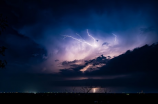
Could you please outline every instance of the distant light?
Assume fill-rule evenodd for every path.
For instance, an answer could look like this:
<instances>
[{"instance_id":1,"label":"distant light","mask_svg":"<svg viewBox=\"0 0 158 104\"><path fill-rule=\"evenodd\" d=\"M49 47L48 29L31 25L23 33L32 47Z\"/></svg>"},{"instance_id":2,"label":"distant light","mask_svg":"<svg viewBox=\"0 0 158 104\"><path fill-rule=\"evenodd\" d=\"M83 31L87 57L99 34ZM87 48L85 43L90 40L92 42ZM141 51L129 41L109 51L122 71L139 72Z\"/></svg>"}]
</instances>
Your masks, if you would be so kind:
<instances>
[{"instance_id":1,"label":"distant light","mask_svg":"<svg viewBox=\"0 0 158 104\"><path fill-rule=\"evenodd\" d=\"M96 91L94 87L93 92L94 94Z\"/></svg>"}]
</instances>

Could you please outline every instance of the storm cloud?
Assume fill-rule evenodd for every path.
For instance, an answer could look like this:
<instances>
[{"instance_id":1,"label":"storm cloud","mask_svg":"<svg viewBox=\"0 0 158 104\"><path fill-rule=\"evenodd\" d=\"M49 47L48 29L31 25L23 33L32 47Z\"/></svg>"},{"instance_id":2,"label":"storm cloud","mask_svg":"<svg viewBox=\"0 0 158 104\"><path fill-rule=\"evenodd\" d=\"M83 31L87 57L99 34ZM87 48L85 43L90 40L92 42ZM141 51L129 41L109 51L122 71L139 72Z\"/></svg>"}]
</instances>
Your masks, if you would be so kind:
<instances>
[{"instance_id":1,"label":"storm cloud","mask_svg":"<svg viewBox=\"0 0 158 104\"><path fill-rule=\"evenodd\" d=\"M36 81L36 87L41 86L40 90L42 91L47 88L51 90L51 86L62 86L67 85L71 86L80 85L87 80L93 79L95 85L102 86L123 86L121 87L133 86L134 83L138 84L138 87L146 86L145 81L152 86L149 87L157 86L155 73L157 73L156 66L157 54L156 56L157 49L157 45L153 45L158 41L158 4L157 0L83 0L16 0L0 0L0 14L7 17L8 27L0 34L0 46L6 46L5 56L0 58L7 60L7 65L5 70L0 70L1 84L7 82L7 86L3 85L0 90L9 90L10 82L11 80L16 83L10 90L25 89L23 88L16 87L24 84L23 80L29 83L25 83L26 86ZM27 75L30 77L35 80L27 79ZM23 77L20 73L25 74ZM138 83L142 81L142 85ZM61 81L54 81L59 79ZM158 90L154 87L156 92ZM65 38L64 36L70 36Z\"/></svg>"}]
</instances>

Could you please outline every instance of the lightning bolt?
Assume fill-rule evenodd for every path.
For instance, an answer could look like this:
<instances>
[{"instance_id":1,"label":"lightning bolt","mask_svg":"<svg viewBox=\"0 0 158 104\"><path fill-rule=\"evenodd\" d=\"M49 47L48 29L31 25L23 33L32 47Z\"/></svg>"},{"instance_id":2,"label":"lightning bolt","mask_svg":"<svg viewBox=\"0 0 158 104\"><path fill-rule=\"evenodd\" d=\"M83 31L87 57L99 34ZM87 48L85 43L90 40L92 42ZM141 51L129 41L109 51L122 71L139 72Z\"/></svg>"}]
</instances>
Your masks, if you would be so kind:
<instances>
[{"instance_id":1,"label":"lightning bolt","mask_svg":"<svg viewBox=\"0 0 158 104\"><path fill-rule=\"evenodd\" d=\"M89 35L94 41L94 46L97 46L95 42L96 40L94 37L89 34L88 29L87 30L88 37Z\"/></svg>"},{"instance_id":2,"label":"lightning bolt","mask_svg":"<svg viewBox=\"0 0 158 104\"><path fill-rule=\"evenodd\" d=\"M117 41L116 37L118 37L114 34L113 34L115 38L115 43Z\"/></svg>"},{"instance_id":3,"label":"lightning bolt","mask_svg":"<svg viewBox=\"0 0 158 104\"><path fill-rule=\"evenodd\" d=\"M96 43L95 42L96 39L92 36L89 34L88 30L87 28L87 33L89 37L90 37L94 40L94 44L91 44L83 39L80 35L76 33L76 35L77 35L82 39L79 39L69 35L63 35L65 40L66 37L69 37L75 40L86 44L93 47L97 47Z\"/></svg>"},{"instance_id":4,"label":"lightning bolt","mask_svg":"<svg viewBox=\"0 0 158 104\"><path fill-rule=\"evenodd\" d=\"M83 40L84 40L80 35L76 33L76 35L77 35Z\"/></svg>"}]
</instances>

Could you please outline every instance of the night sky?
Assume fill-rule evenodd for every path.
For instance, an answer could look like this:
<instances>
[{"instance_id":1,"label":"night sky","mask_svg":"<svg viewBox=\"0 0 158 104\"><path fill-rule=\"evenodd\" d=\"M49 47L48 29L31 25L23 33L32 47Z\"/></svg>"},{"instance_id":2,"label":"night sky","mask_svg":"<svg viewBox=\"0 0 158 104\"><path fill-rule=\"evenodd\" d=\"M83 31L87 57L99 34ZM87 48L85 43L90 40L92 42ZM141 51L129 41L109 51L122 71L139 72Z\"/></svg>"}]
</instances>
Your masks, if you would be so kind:
<instances>
[{"instance_id":1,"label":"night sky","mask_svg":"<svg viewBox=\"0 0 158 104\"><path fill-rule=\"evenodd\" d=\"M63 91L66 89L72 91L72 87L80 88L83 86L88 86L93 85L96 89L96 93L98 88L107 88L111 90L111 92L130 92L135 93L143 91L149 93L158 93L158 68L157 64L158 60L158 4L157 0L0 0L0 14L2 14L2 18L7 17L8 27L0 34L0 46L4 46L8 49L5 50L5 56L0 55L1 60L5 59L8 63L4 69L0 68L0 92L24 92L28 91L43 92Z\"/></svg>"}]
</instances>

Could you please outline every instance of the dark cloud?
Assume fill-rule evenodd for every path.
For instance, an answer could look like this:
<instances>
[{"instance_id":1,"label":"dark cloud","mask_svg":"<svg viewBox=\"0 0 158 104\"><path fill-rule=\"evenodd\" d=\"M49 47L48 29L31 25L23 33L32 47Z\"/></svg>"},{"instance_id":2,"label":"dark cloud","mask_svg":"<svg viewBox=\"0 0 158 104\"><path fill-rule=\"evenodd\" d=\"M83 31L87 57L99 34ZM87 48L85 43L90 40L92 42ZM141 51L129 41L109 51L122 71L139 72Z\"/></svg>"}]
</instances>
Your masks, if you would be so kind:
<instances>
[{"instance_id":1,"label":"dark cloud","mask_svg":"<svg viewBox=\"0 0 158 104\"><path fill-rule=\"evenodd\" d=\"M58 62L60 60L55 60L55 62Z\"/></svg>"},{"instance_id":2,"label":"dark cloud","mask_svg":"<svg viewBox=\"0 0 158 104\"><path fill-rule=\"evenodd\" d=\"M59 73L63 76L72 77L76 77L84 75L83 74L80 70L86 66L75 66L74 68L68 69L61 69Z\"/></svg>"},{"instance_id":3,"label":"dark cloud","mask_svg":"<svg viewBox=\"0 0 158 104\"><path fill-rule=\"evenodd\" d=\"M109 43L107 42L105 42L101 45L104 46L102 45L107 45L108 47Z\"/></svg>"},{"instance_id":4,"label":"dark cloud","mask_svg":"<svg viewBox=\"0 0 158 104\"><path fill-rule=\"evenodd\" d=\"M95 59L83 61L85 62L81 64L78 64L76 63L82 61L80 60L76 60L68 62L66 61L62 62L62 65L65 66L70 66L66 69L60 69L60 74L67 77L72 77L70 78L75 77L81 77L85 76L83 72L82 73L81 69L84 69L86 66L91 65L93 66L86 69L87 71L89 71L87 70L92 71L97 69L102 66L96 66L98 65L105 64L110 60L102 55L98 57Z\"/></svg>"},{"instance_id":5,"label":"dark cloud","mask_svg":"<svg viewBox=\"0 0 158 104\"><path fill-rule=\"evenodd\" d=\"M31 54L36 57L37 56L40 54Z\"/></svg>"},{"instance_id":6,"label":"dark cloud","mask_svg":"<svg viewBox=\"0 0 158 104\"><path fill-rule=\"evenodd\" d=\"M74 64L79 60L75 60L73 61L64 61L63 60L62 65L70 65Z\"/></svg>"},{"instance_id":7,"label":"dark cloud","mask_svg":"<svg viewBox=\"0 0 158 104\"><path fill-rule=\"evenodd\" d=\"M145 92L156 92L158 91L157 86L158 88L157 79L157 64L158 54L157 56L158 48L158 44L154 44L150 46L146 45L142 47L136 48L133 50L126 51L125 53L112 59L108 61L106 65L100 68L100 70L99 70L83 73L79 70L83 68L87 65L80 66L82 65L73 65L74 67L70 69L64 69L60 70L60 73L56 74L26 74L28 73L22 74L17 74L13 75L11 74L7 77L3 77L6 75L3 73L1 73L0 78L5 80L0 80L2 84L1 86L1 90L6 91L22 91L30 89L34 90L47 91L52 91L52 89L50 88L68 86L66 87L79 86L77 87L85 86L85 83L90 83L94 86L104 87L111 88L111 89L116 87L116 91L117 93L117 88L123 88L120 90L130 92L138 92L142 90ZM96 62L97 59L97 61L101 62L103 61L101 60L106 58L104 56L100 56L95 59ZM88 77L90 78L80 80L79 77ZM102 79L95 79L95 76L99 76L103 78ZM91 61L87 61L87 63L93 63L95 61L90 60ZM76 77L78 77L78 79L74 80L72 79ZM4 86L9 86L11 85L13 87L6 87ZM19 87L23 84L26 86ZM59 89L63 91L64 88ZM11 83L9 80L11 80L12 79ZM69 80L66 79L69 78Z\"/></svg>"},{"instance_id":8,"label":"dark cloud","mask_svg":"<svg viewBox=\"0 0 158 104\"><path fill-rule=\"evenodd\" d=\"M81 77L86 76L88 77L93 76L99 76L103 78L104 79L92 79L96 87L97 86L103 86L110 87L114 86L123 87L127 87L136 89L142 87L142 89L152 88L153 87L156 91L156 86L158 86L157 81L157 72L158 74L157 65L157 61L156 61L158 58L157 51L158 53L158 44L153 44L150 46L146 45L142 47L136 48L133 50L129 50L125 52L125 53L114 58L106 62L105 61L103 62L107 64L99 69L101 70L91 71L92 72L86 71L84 74L78 71L82 68L84 67L80 66L78 66L72 70L62 70L62 74L70 74L67 76L78 75ZM119 75L128 75L120 78L118 78L106 79L105 81L104 76L117 76ZM101 57L99 57L95 59L101 62ZM91 60L86 63L91 63L95 61ZM71 81L67 81L67 83L71 83ZM77 71L74 75L74 73L77 68ZM72 85L73 87L73 84L70 84L70 86Z\"/></svg>"},{"instance_id":9,"label":"dark cloud","mask_svg":"<svg viewBox=\"0 0 158 104\"><path fill-rule=\"evenodd\" d=\"M40 45L35 42L30 38L18 33L17 31L9 27L8 28L6 31L4 31L0 39L0 44L8 48L6 49L5 53L5 57L3 57L6 61L7 59L8 65L5 67L11 72L18 72L32 71L31 68L32 70L31 66L37 64L42 63L44 61L42 57L43 54L47 54L47 53L44 47ZM37 57L34 57L35 56ZM25 68L22 68L23 67Z\"/></svg>"},{"instance_id":10,"label":"dark cloud","mask_svg":"<svg viewBox=\"0 0 158 104\"><path fill-rule=\"evenodd\" d=\"M153 26L149 26L151 27L143 28L139 29L144 33L152 32L155 31L155 27Z\"/></svg>"},{"instance_id":11,"label":"dark cloud","mask_svg":"<svg viewBox=\"0 0 158 104\"><path fill-rule=\"evenodd\" d=\"M85 65L92 64L94 65L92 66L98 65L104 63L102 64L106 64L109 60L108 58L102 55L100 56L95 59L90 60L86 61L84 62L86 62Z\"/></svg>"}]
</instances>

